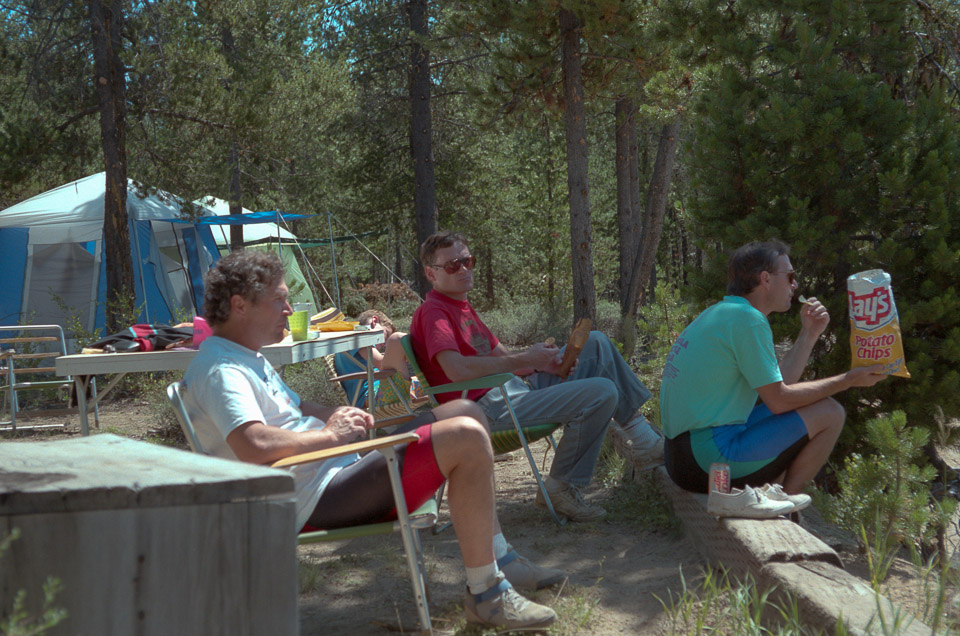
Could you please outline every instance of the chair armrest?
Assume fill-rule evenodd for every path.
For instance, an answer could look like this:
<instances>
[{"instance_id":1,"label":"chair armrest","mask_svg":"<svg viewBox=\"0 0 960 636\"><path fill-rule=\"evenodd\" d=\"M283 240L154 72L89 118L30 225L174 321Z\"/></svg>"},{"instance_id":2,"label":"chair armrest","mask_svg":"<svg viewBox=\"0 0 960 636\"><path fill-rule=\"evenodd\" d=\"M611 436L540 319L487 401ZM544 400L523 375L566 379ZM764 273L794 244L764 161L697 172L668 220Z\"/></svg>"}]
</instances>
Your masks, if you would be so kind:
<instances>
[{"instance_id":1,"label":"chair armrest","mask_svg":"<svg viewBox=\"0 0 960 636\"><path fill-rule=\"evenodd\" d=\"M468 390L498 387L515 377L513 373L500 373L470 380L446 384L438 386L423 387L423 391L428 394L433 395L438 393L459 392Z\"/></svg>"},{"instance_id":2,"label":"chair armrest","mask_svg":"<svg viewBox=\"0 0 960 636\"><path fill-rule=\"evenodd\" d=\"M284 458L270 464L271 467L282 467L324 460L353 453L360 453L390 446L409 443L419 440L417 433L409 432L380 438L353 443L322 450L305 453Z\"/></svg>"},{"instance_id":3,"label":"chair armrest","mask_svg":"<svg viewBox=\"0 0 960 636\"><path fill-rule=\"evenodd\" d=\"M332 377L328 380L331 382L337 382L353 380L358 380L367 381L367 371L362 372L356 372ZM375 380L381 380L395 375L397 371L393 369L376 370L373 375Z\"/></svg>"},{"instance_id":4,"label":"chair armrest","mask_svg":"<svg viewBox=\"0 0 960 636\"><path fill-rule=\"evenodd\" d=\"M394 426L407 423L416 418L420 414L410 414L408 415L403 415L385 418L381 420L377 420L374 424L374 429L378 429L391 426Z\"/></svg>"}]
</instances>

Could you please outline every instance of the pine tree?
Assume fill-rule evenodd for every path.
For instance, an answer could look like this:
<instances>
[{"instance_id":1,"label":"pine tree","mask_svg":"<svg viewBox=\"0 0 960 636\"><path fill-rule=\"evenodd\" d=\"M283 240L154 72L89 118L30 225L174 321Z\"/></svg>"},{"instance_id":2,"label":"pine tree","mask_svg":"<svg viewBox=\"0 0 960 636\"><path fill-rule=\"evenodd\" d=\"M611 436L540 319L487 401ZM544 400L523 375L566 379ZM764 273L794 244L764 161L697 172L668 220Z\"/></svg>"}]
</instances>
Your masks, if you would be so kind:
<instances>
[{"instance_id":1,"label":"pine tree","mask_svg":"<svg viewBox=\"0 0 960 636\"><path fill-rule=\"evenodd\" d=\"M912 380L893 378L873 389L849 391L839 397L855 424L878 411L905 410L912 425L929 425L940 408L949 417L960 415L960 338L960 302L957 291L960 272L960 181L955 168L960 157L960 129L948 106L945 80L918 82L917 6L892 0L855 1L851 0L747 0L722 6L699 0L675 5L674 33L688 58L711 64L702 100L696 108L690 159L694 195L691 206L703 250L715 256L695 283L700 298L716 300L723 286L726 254L742 243L776 236L793 245L791 258L801 277L801 293L821 299L833 316L828 338L823 338L813 360L813 372L820 377L843 371L851 364L845 278L858 271L879 267L891 273ZM796 333L796 313L775 317L775 334L782 338ZM848 440L859 436L859 425L848 426Z\"/></svg>"}]
</instances>

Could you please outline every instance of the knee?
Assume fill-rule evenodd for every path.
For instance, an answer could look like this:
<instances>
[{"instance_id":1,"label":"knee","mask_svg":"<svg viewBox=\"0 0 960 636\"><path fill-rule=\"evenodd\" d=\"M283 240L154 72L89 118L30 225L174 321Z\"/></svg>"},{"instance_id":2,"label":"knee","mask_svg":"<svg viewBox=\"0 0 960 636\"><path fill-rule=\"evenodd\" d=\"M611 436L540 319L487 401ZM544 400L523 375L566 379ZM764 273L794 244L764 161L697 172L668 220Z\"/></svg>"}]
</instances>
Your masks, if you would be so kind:
<instances>
[{"instance_id":1,"label":"knee","mask_svg":"<svg viewBox=\"0 0 960 636\"><path fill-rule=\"evenodd\" d=\"M844 424L846 416L845 409L838 401L833 398L828 398L824 400L825 404L824 406L829 424L830 428L840 431Z\"/></svg>"},{"instance_id":2,"label":"knee","mask_svg":"<svg viewBox=\"0 0 960 636\"><path fill-rule=\"evenodd\" d=\"M392 348L397 347L402 348L401 340L406 334L402 332L393 332L386 340L386 344Z\"/></svg>"},{"instance_id":3,"label":"knee","mask_svg":"<svg viewBox=\"0 0 960 636\"><path fill-rule=\"evenodd\" d=\"M576 381L585 383L587 393L592 399L589 408L590 412L603 414L607 413L607 419L612 416L617 406L619 399L619 392L615 383L611 379L600 377L596 377Z\"/></svg>"},{"instance_id":4,"label":"knee","mask_svg":"<svg viewBox=\"0 0 960 636\"><path fill-rule=\"evenodd\" d=\"M487 419L485 414L478 404L472 400L460 398L455 400L445 403L444 407L448 409L447 414L453 417L465 417L473 419L479 422L483 425L487 425Z\"/></svg>"},{"instance_id":5,"label":"knee","mask_svg":"<svg viewBox=\"0 0 960 636\"><path fill-rule=\"evenodd\" d=\"M468 450L472 454L484 457L489 456L492 463L493 452L489 434L486 428L478 419L467 416L461 416L452 419L453 426L458 444L464 450Z\"/></svg>"}]
</instances>

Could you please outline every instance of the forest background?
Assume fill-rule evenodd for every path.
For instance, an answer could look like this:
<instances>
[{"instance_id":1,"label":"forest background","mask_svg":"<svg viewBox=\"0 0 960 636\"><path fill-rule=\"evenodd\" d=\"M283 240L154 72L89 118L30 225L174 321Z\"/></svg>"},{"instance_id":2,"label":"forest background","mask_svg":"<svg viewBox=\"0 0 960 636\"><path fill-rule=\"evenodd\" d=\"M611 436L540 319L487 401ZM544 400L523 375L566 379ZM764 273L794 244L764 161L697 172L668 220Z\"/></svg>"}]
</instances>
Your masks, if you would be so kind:
<instances>
[{"instance_id":1,"label":"forest background","mask_svg":"<svg viewBox=\"0 0 960 636\"><path fill-rule=\"evenodd\" d=\"M831 311L832 324L814 354L808 377L823 377L849 368L846 276L877 267L892 273L911 380L890 379L871 392L853 390L839 396L850 416L842 447L858 447L868 418L901 409L911 425L942 435L960 411L960 202L958 94L960 8L954 0L677 0L451 1L166 0L0 0L0 209L66 182L106 169L108 190L105 236L110 297L115 304L131 288L122 184L129 178L192 200L209 194L230 201L232 208L320 214L293 227L300 237L325 236L329 214L352 233L383 231L367 241L373 252L423 294L426 285L415 257L420 240L438 228L465 232L479 261L473 301L481 310L526 308L569 326L577 317L597 317L598 303L618 315L613 332L627 357L668 347L687 319L722 295L727 253L745 241L775 237L790 243L803 294L820 298ZM336 264L352 287L389 278L367 251L343 248ZM664 331L650 324L656 289L685 308ZM798 328L795 314L772 317L776 338L789 338ZM329 282L332 268L328 251L314 250L307 255Z\"/></svg>"}]
</instances>

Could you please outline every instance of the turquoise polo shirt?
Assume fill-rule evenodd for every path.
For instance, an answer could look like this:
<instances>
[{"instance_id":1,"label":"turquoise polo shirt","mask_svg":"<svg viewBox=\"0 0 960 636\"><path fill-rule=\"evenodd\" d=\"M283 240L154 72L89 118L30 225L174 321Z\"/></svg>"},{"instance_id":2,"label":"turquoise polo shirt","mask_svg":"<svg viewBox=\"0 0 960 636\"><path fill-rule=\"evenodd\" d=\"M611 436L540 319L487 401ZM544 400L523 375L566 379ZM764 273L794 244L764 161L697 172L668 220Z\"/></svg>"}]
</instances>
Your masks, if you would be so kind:
<instances>
[{"instance_id":1,"label":"turquoise polo shirt","mask_svg":"<svg viewBox=\"0 0 960 636\"><path fill-rule=\"evenodd\" d=\"M661 418L665 435L671 439L687 431L745 422L759 397L756 388L782 380L768 319L741 296L725 296L722 301L706 309L681 333L668 355L660 391Z\"/></svg>"}]
</instances>

